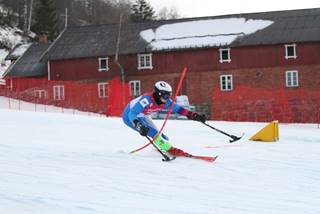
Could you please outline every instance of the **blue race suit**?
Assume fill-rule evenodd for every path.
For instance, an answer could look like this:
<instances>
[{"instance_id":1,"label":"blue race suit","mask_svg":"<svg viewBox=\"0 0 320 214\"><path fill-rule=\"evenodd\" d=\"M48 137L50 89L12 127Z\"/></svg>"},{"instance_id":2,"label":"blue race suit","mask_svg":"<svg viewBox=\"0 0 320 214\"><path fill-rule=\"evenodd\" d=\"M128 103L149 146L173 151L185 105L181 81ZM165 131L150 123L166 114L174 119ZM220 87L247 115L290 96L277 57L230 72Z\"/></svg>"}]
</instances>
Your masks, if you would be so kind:
<instances>
[{"instance_id":1,"label":"blue race suit","mask_svg":"<svg viewBox=\"0 0 320 214\"><path fill-rule=\"evenodd\" d=\"M126 125L130 127L136 131L139 131L135 127L133 121L137 119L147 127L149 128L147 135L153 139L158 133L158 129L153 123L150 116L152 113L157 112L163 109L169 109L173 99L169 99L163 104L158 105L154 99L152 93L147 93L140 96L129 102L127 106L126 106L122 115L123 120ZM169 140L167 136L162 134L154 141L161 149L166 151L170 149L171 145L168 142ZM174 103L172 111L180 114L186 116L190 112L186 109L175 103Z\"/></svg>"}]
</instances>

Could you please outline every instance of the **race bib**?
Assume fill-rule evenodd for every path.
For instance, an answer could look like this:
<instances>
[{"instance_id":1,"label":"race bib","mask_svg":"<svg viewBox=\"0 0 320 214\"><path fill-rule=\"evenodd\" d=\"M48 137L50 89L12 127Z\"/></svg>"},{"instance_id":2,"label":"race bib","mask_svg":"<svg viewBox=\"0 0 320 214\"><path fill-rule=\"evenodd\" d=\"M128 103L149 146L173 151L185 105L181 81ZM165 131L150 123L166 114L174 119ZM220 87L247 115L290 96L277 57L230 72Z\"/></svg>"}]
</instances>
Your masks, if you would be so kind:
<instances>
[{"instance_id":1,"label":"race bib","mask_svg":"<svg viewBox=\"0 0 320 214\"><path fill-rule=\"evenodd\" d=\"M142 105L143 108L147 106L149 103L148 99L146 98L143 99L138 102Z\"/></svg>"}]
</instances>

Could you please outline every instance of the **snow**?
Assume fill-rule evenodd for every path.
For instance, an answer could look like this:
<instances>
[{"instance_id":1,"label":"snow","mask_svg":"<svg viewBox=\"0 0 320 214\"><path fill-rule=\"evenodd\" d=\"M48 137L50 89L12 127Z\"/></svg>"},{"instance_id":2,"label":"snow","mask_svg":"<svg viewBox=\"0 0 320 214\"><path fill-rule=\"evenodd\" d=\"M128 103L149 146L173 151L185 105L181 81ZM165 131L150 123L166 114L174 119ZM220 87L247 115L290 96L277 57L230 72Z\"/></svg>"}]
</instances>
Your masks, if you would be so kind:
<instances>
[{"instance_id":1,"label":"snow","mask_svg":"<svg viewBox=\"0 0 320 214\"><path fill-rule=\"evenodd\" d=\"M0 58L1 60L5 58L7 56L8 52L8 51L4 49L0 49Z\"/></svg>"},{"instance_id":2,"label":"snow","mask_svg":"<svg viewBox=\"0 0 320 214\"><path fill-rule=\"evenodd\" d=\"M31 46L31 43L26 43L28 44L22 44L15 48L11 54L14 56L18 57L22 56L27 49Z\"/></svg>"},{"instance_id":3,"label":"snow","mask_svg":"<svg viewBox=\"0 0 320 214\"><path fill-rule=\"evenodd\" d=\"M1 79L3 74L9 66L10 64L10 62L4 60L8 53L9 53L8 51L4 49L0 49L0 81Z\"/></svg>"},{"instance_id":4,"label":"snow","mask_svg":"<svg viewBox=\"0 0 320 214\"><path fill-rule=\"evenodd\" d=\"M0 109L6 109L17 110L28 111L41 112L58 113L69 114L80 115L99 116L101 117L105 115L103 115L90 112L85 112L73 109L58 107L50 105L35 104L11 98L0 96Z\"/></svg>"},{"instance_id":5,"label":"snow","mask_svg":"<svg viewBox=\"0 0 320 214\"><path fill-rule=\"evenodd\" d=\"M264 20L255 20L251 19L247 20L244 18L223 18L219 19L214 19L182 22L178 23L161 25L156 30L148 29L140 32L140 36L147 42L153 50L169 49L178 48L211 46L211 47L227 45L231 43L239 37L254 33L271 25L274 21Z\"/></svg>"},{"instance_id":6,"label":"snow","mask_svg":"<svg viewBox=\"0 0 320 214\"><path fill-rule=\"evenodd\" d=\"M5 42L5 45L6 43L7 47L12 48L17 44L23 42L24 38L22 36L22 31L19 29L15 27L1 26L0 29L0 41Z\"/></svg>"},{"instance_id":7,"label":"snow","mask_svg":"<svg viewBox=\"0 0 320 214\"><path fill-rule=\"evenodd\" d=\"M145 214L177 214L209 214L213 213L226 214L268 214L272 213L283 214L315 214L320 213L319 203L320 167L320 130L316 124L280 124L280 141L275 143L253 142L246 140L267 123L209 121L211 125L236 135L246 134L240 142L229 144L226 137L194 121L180 120L169 120L164 131L170 137L172 144L191 153L201 155L219 155L217 161L213 163L183 158L178 158L171 162L161 162L161 156L151 146L135 154L129 154L130 151L147 143L145 139L125 126L120 118L112 118L43 112L9 110L2 106L0 114L0 213L21 214L86 214L90 213ZM155 120L156 125L161 126L163 120ZM5 102L3 98L0 102Z\"/></svg>"},{"instance_id":8,"label":"snow","mask_svg":"<svg viewBox=\"0 0 320 214\"><path fill-rule=\"evenodd\" d=\"M5 80L1 79L3 76L3 75L10 65L12 63L8 60L5 60L6 57L9 53L10 52L4 49L0 49L0 84ZM29 44L22 44L17 47L11 54L14 56L19 57L30 47L31 43L27 43Z\"/></svg>"},{"instance_id":9,"label":"snow","mask_svg":"<svg viewBox=\"0 0 320 214\"><path fill-rule=\"evenodd\" d=\"M20 43L22 48L17 50L17 52L18 56L22 55L23 51L24 51L29 47L27 43L26 45L23 44L27 42L28 38L22 36L23 34L22 30L16 27L4 26L0 26L0 45L1 47L5 47L7 48L0 49L0 81L1 79L3 74L10 65L10 61L6 61L4 60L7 55L8 55L10 49L14 48L16 45ZM34 33L31 32L27 34L31 37L34 37ZM0 14L3 9L0 5Z\"/></svg>"}]
</instances>

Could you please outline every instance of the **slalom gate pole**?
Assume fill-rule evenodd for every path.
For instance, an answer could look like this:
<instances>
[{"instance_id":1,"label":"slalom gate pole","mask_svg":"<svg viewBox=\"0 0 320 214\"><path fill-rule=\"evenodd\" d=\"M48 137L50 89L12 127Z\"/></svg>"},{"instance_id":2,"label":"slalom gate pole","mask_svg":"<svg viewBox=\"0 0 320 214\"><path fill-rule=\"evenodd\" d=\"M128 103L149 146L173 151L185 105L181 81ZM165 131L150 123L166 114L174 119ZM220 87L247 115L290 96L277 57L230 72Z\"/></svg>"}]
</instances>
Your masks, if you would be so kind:
<instances>
[{"instance_id":1,"label":"slalom gate pole","mask_svg":"<svg viewBox=\"0 0 320 214\"><path fill-rule=\"evenodd\" d=\"M169 110L167 114L164 122L160 130L156 136L147 144L141 147L130 152L132 154L137 152L145 148L154 142L155 139L162 133L164 126L165 126L168 119L172 111L173 107L174 104L177 96L179 92L184 78L186 73L187 69L185 66L182 71L182 73L177 87L176 90L174 97L170 106Z\"/></svg>"},{"instance_id":2,"label":"slalom gate pole","mask_svg":"<svg viewBox=\"0 0 320 214\"><path fill-rule=\"evenodd\" d=\"M231 143L232 143L241 139L242 137L243 136L239 137L238 137L234 135L229 134L225 132L210 125L206 123L202 123L205 125L214 130L227 136L233 139L228 141Z\"/></svg>"}]
</instances>

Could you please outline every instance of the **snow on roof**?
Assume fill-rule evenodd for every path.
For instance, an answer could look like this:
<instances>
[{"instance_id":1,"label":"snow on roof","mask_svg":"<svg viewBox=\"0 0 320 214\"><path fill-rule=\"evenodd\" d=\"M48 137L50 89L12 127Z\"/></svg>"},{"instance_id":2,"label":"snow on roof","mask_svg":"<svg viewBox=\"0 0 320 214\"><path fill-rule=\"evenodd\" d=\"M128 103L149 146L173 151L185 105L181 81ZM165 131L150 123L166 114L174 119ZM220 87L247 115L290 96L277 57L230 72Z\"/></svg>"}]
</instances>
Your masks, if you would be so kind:
<instances>
[{"instance_id":1,"label":"snow on roof","mask_svg":"<svg viewBox=\"0 0 320 214\"><path fill-rule=\"evenodd\" d=\"M0 62L2 60L7 56L8 52L8 51L4 49L0 49Z\"/></svg>"},{"instance_id":2,"label":"snow on roof","mask_svg":"<svg viewBox=\"0 0 320 214\"><path fill-rule=\"evenodd\" d=\"M16 47L11 53L12 56L19 57L29 48L32 43L28 43L26 44L22 44Z\"/></svg>"},{"instance_id":3,"label":"snow on roof","mask_svg":"<svg viewBox=\"0 0 320 214\"><path fill-rule=\"evenodd\" d=\"M257 19L258 20L251 19L247 20L244 18L222 18L220 19L202 20L182 22L178 23L162 25L155 29L148 29L140 32L140 36L146 41L148 42L152 50L173 49L191 47L208 47L223 46L231 44L236 39L239 37L254 33L271 25L274 21Z\"/></svg>"},{"instance_id":4,"label":"snow on roof","mask_svg":"<svg viewBox=\"0 0 320 214\"><path fill-rule=\"evenodd\" d=\"M4 49L0 49L0 80L3 74L6 70L9 67L10 63L4 60L4 59L8 53L8 51Z\"/></svg>"}]
</instances>

